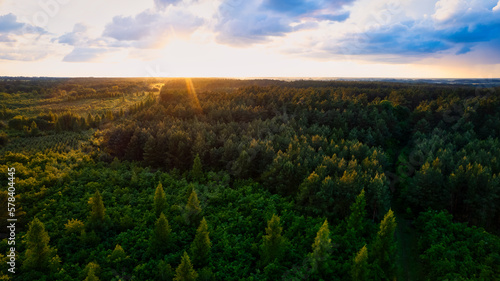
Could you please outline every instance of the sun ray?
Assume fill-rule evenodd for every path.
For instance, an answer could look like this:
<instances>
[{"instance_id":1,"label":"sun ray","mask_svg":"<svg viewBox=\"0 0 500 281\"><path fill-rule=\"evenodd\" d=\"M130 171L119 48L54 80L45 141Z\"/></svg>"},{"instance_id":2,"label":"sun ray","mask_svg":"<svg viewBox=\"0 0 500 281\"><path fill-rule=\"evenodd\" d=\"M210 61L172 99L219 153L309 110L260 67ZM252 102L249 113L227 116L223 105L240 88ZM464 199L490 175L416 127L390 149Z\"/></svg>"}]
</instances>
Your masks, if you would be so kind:
<instances>
[{"instance_id":1,"label":"sun ray","mask_svg":"<svg viewBox=\"0 0 500 281\"><path fill-rule=\"evenodd\" d=\"M185 78L187 90L188 91L189 99L192 101L194 109L198 112L196 113L203 113L202 110L196 91L191 79L192 78Z\"/></svg>"}]
</instances>

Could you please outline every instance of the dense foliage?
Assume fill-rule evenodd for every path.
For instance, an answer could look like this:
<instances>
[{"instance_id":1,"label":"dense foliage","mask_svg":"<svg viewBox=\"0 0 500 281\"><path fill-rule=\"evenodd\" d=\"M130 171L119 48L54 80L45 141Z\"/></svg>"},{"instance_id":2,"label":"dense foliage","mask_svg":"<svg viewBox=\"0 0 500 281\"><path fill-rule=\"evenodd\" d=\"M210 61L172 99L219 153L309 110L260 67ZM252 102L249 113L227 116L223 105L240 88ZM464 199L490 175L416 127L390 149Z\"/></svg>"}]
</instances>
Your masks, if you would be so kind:
<instances>
[{"instance_id":1,"label":"dense foliage","mask_svg":"<svg viewBox=\"0 0 500 281\"><path fill-rule=\"evenodd\" d=\"M16 168L17 235L18 273L7 273L7 239L0 241L0 280L367 280L391 280L407 276L413 280L436 280L460 278L466 280L495 280L500 274L500 244L498 236L500 221L500 105L499 88L481 88L463 85L407 84L382 82L298 81L199 79L3 79L0 83L1 106L0 129L0 182L7 183L7 167ZM0 190L1 226L5 232L7 191Z\"/></svg>"}]
</instances>

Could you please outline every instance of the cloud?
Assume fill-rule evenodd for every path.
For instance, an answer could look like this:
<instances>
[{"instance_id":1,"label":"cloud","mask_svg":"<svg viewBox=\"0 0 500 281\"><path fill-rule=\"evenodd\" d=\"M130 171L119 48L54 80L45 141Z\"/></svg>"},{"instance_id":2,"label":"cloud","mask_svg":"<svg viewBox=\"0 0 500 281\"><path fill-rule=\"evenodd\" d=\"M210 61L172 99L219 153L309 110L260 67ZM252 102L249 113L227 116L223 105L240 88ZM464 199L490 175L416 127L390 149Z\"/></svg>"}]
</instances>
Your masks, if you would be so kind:
<instances>
[{"instance_id":1,"label":"cloud","mask_svg":"<svg viewBox=\"0 0 500 281\"><path fill-rule=\"evenodd\" d=\"M396 20L378 21L375 25L358 32L348 33L340 38L334 38L325 44L323 50L333 55L348 55L365 56L371 60L381 60L387 62L406 62L418 60L428 57L450 55L461 55L481 49L473 47L482 45L489 46L499 38L500 30L500 11L494 11L496 1L482 1L440 0L435 5L434 15L415 18L405 17L404 13L399 17L407 20ZM500 49L496 49L496 56L500 56Z\"/></svg>"},{"instance_id":2,"label":"cloud","mask_svg":"<svg viewBox=\"0 0 500 281\"><path fill-rule=\"evenodd\" d=\"M0 15L0 36L9 37L12 35L36 34L46 34L47 32L42 28L38 27L28 24L17 21L17 16L11 13L4 15ZM13 38L9 40L14 40Z\"/></svg>"},{"instance_id":3,"label":"cloud","mask_svg":"<svg viewBox=\"0 0 500 281\"><path fill-rule=\"evenodd\" d=\"M266 42L272 37L281 36L299 30L293 26L311 26L322 21L344 21L349 17L349 13L342 8L351 1L347 0L333 1L311 0L269 0L259 1L251 0L247 1L239 0L223 0L220 6L216 17L217 21L215 31L218 32L217 41L224 44L245 46L249 44Z\"/></svg>"},{"instance_id":4,"label":"cloud","mask_svg":"<svg viewBox=\"0 0 500 281\"><path fill-rule=\"evenodd\" d=\"M471 51L471 48L467 46L462 47L457 53L456 51L456 55L460 55L468 53Z\"/></svg>"},{"instance_id":5,"label":"cloud","mask_svg":"<svg viewBox=\"0 0 500 281\"><path fill-rule=\"evenodd\" d=\"M183 0L154 0L155 5L158 9L163 10L169 6L171 5L175 5Z\"/></svg>"},{"instance_id":6,"label":"cloud","mask_svg":"<svg viewBox=\"0 0 500 281\"><path fill-rule=\"evenodd\" d=\"M140 40L151 35L151 33L155 27L158 22L159 15L146 11L139 14L134 17L130 17L117 16L113 18L112 22L106 25L103 35L109 37L113 38L120 41L135 41Z\"/></svg>"},{"instance_id":7,"label":"cloud","mask_svg":"<svg viewBox=\"0 0 500 281\"><path fill-rule=\"evenodd\" d=\"M142 48L159 48L163 46L170 36L193 33L192 32L203 23L203 20L181 9L170 10L166 13L159 13L155 11L147 10L140 13L133 17L115 16L111 23L107 24L103 33L104 37L115 39L118 42L112 43L115 46Z\"/></svg>"},{"instance_id":8,"label":"cloud","mask_svg":"<svg viewBox=\"0 0 500 281\"><path fill-rule=\"evenodd\" d=\"M47 37L48 33L45 29L25 23L19 21L16 15L9 13L10 14L0 15L0 59L6 60L29 61L39 60L49 55Z\"/></svg>"},{"instance_id":9,"label":"cloud","mask_svg":"<svg viewBox=\"0 0 500 281\"><path fill-rule=\"evenodd\" d=\"M72 32L65 33L65 34L57 38L57 40L59 43L71 45L79 45L88 40L87 34L86 34L88 27L85 25L81 23L76 23L78 24L75 24Z\"/></svg>"},{"instance_id":10,"label":"cloud","mask_svg":"<svg viewBox=\"0 0 500 281\"><path fill-rule=\"evenodd\" d=\"M64 62L88 62L97 61L97 59L101 57L109 51L110 50L108 50L104 48L95 48L79 47L75 47L72 51L72 52L66 55L63 59Z\"/></svg>"}]
</instances>

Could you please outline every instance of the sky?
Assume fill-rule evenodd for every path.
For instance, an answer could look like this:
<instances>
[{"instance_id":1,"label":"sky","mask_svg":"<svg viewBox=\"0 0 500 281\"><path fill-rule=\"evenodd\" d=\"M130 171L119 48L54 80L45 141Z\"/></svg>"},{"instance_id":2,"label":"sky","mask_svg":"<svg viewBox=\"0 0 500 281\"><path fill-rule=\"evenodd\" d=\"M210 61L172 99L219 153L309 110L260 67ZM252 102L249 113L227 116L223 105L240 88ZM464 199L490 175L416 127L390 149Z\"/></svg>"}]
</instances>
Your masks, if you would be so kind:
<instances>
[{"instance_id":1,"label":"sky","mask_svg":"<svg viewBox=\"0 0 500 281\"><path fill-rule=\"evenodd\" d=\"M0 76L115 77L380 77L407 78L500 78L500 0L392 0L388 1L370 0L141 0L0 0Z\"/></svg>"}]
</instances>

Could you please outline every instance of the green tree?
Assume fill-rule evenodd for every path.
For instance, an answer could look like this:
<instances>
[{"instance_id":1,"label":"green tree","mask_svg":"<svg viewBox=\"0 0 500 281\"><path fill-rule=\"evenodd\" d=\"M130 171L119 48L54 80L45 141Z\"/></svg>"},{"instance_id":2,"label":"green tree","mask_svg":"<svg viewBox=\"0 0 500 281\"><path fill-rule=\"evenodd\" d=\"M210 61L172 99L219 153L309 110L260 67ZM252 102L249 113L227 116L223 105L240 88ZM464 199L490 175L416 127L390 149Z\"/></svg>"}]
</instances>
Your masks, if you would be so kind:
<instances>
[{"instance_id":1,"label":"green tree","mask_svg":"<svg viewBox=\"0 0 500 281\"><path fill-rule=\"evenodd\" d=\"M343 239L342 243L346 244L348 249L348 253L352 253L358 249L365 242L363 237L364 233L365 226L366 210L365 192L364 188L357 197L355 202L350 207L351 212L347 220L347 228L345 233Z\"/></svg>"},{"instance_id":2,"label":"green tree","mask_svg":"<svg viewBox=\"0 0 500 281\"><path fill-rule=\"evenodd\" d=\"M176 281L193 281L197 279L198 275L196 271L194 270L189 257L187 253L185 251L182 257L181 264L177 267L175 276L173 280Z\"/></svg>"},{"instance_id":3,"label":"green tree","mask_svg":"<svg viewBox=\"0 0 500 281\"><path fill-rule=\"evenodd\" d=\"M194 160L191 172L191 176L193 180L197 182L201 182L203 177L203 172L201 160L198 154L195 158Z\"/></svg>"},{"instance_id":4,"label":"green tree","mask_svg":"<svg viewBox=\"0 0 500 281\"><path fill-rule=\"evenodd\" d=\"M191 245L191 255L193 259L193 264L198 267L202 267L208 264L210 257L210 251L212 244L209 237L208 225L204 217L197 230L195 238Z\"/></svg>"},{"instance_id":5,"label":"green tree","mask_svg":"<svg viewBox=\"0 0 500 281\"><path fill-rule=\"evenodd\" d=\"M91 215L91 222L96 225L100 226L104 223L105 213L105 209L100 192L97 189L94 195L94 196L90 198L89 203L90 203L92 208Z\"/></svg>"},{"instance_id":6,"label":"green tree","mask_svg":"<svg viewBox=\"0 0 500 281\"><path fill-rule=\"evenodd\" d=\"M201 213L200 201L199 200L196 191L193 189L189 197L185 208L186 212L186 219L188 224L195 224L199 222L199 217Z\"/></svg>"},{"instance_id":7,"label":"green tree","mask_svg":"<svg viewBox=\"0 0 500 281\"><path fill-rule=\"evenodd\" d=\"M171 280L174 278L173 270L170 264L163 260L161 260L158 264L158 276L157 274L158 280L164 281Z\"/></svg>"},{"instance_id":8,"label":"green tree","mask_svg":"<svg viewBox=\"0 0 500 281\"><path fill-rule=\"evenodd\" d=\"M155 224L154 230L153 230L151 238L151 248L156 251L165 252L168 248L170 242L171 228L168 221L163 213L161 213Z\"/></svg>"},{"instance_id":9,"label":"green tree","mask_svg":"<svg viewBox=\"0 0 500 281\"><path fill-rule=\"evenodd\" d=\"M347 220L347 229L352 231L355 235L363 234L365 224L366 212L366 208L365 193L364 188L356 199L355 203L350 207L351 213Z\"/></svg>"},{"instance_id":10,"label":"green tree","mask_svg":"<svg viewBox=\"0 0 500 281\"><path fill-rule=\"evenodd\" d=\"M26 269L32 270L45 271L49 268L53 268L57 266L59 258L55 253L55 250L50 248L49 245L50 238L45 228L43 223L36 217L29 225L29 229L26 235L26 245L27 247L25 255L25 260L22 266Z\"/></svg>"},{"instance_id":11,"label":"green tree","mask_svg":"<svg viewBox=\"0 0 500 281\"><path fill-rule=\"evenodd\" d=\"M156 216L158 216L165 210L166 204L166 196L161 182L160 182L157 187L155 192L154 201L154 205Z\"/></svg>"},{"instance_id":12,"label":"green tree","mask_svg":"<svg viewBox=\"0 0 500 281\"><path fill-rule=\"evenodd\" d=\"M85 277L84 281L98 281L100 280L97 276L100 270L100 268L98 264L94 262L91 262L85 267L84 272L86 272L86 279Z\"/></svg>"},{"instance_id":13,"label":"green tree","mask_svg":"<svg viewBox=\"0 0 500 281\"><path fill-rule=\"evenodd\" d=\"M111 254L111 255L108 256L108 258L111 262L118 263L122 262L123 261L127 258L126 254L124 250L121 246L122 245L117 244Z\"/></svg>"},{"instance_id":14,"label":"green tree","mask_svg":"<svg viewBox=\"0 0 500 281\"><path fill-rule=\"evenodd\" d=\"M262 252L262 262L264 267L272 262L276 259L280 259L283 249L284 243L284 239L281 234L282 232L282 228L280 224L280 219L277 215L273 214L272 218L268 222L266 229L265 228L266 233L263 237Z\"/></svg>"},{"instance_id":15,"label":"green tree","mask_svg":"<svg viewBox=\"0 0 500 281\"><path fill-rule=\"evenodd\" d=\"M351 270L351 276L353 281L361 281L368 280L369 274L368 254L368 250L365 244L359 251L355 257L353 261L353 264Z\"/></svg>"},{"instance_id":16,"label":"green tree","mask_svg":"<svg viewBox=\"0 0 500 281\"><path fill-rule=\"evenodd\" d=\"M378 232L371 250L372 253L371 258L373 262L372 263L382 275L381 278L386 279L392 280L395 276L395 263L396 247L396 243L394 239L394 235L397 225L395 217L393 212L390 208L385 216L380 225L380 229Z\"/></svg>"},{"instance_id":17,"label":"green tree","mask_svg":"<svg viewBox=\"0 0 500 281\"><path fill-rule=\"evenodd\" d=\"M317 233L315 241L312 246L313 251L310 255L311 259L311 265L314 272L321 272L330 254L332 247L329 228L327 220L325 220L323 224Z\"/></svg>"}]
</instances>

